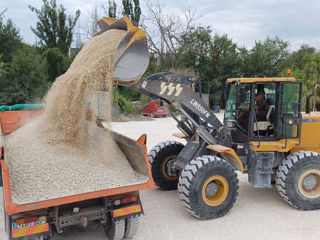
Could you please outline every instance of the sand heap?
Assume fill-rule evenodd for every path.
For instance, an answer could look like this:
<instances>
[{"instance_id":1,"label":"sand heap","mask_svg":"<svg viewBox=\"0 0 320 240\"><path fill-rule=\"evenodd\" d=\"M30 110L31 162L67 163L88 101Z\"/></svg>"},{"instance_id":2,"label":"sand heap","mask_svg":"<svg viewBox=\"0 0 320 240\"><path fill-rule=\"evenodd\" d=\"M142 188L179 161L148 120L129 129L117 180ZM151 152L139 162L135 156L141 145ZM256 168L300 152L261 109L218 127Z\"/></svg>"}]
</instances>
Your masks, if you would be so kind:
<instances>
[{"instance_id":1,"label":"sand heap","mask_svg":"<svg viewBox=\"0 0 320 240\"><path fill-rule=\"evenodd\" d=\"M27 203L105 189L134 183L136 179L135 174L120 149L111 137L111 133L96 126L94 121L87 121L88 99L88 94L99 89L104 86L108 88L107 106L111 104L113 61L120 41L127 32L119 30L110 30L95 37L88 42L79 53L66 73L58 78L54 82L45 99L45 108L44 113L41 117L12 133L5 139L6 149L6 159L9 168L12 196L14 201L18 203ZM110 106L107 115L110 119L111 111Z\"/></svg>"}]
</instances>

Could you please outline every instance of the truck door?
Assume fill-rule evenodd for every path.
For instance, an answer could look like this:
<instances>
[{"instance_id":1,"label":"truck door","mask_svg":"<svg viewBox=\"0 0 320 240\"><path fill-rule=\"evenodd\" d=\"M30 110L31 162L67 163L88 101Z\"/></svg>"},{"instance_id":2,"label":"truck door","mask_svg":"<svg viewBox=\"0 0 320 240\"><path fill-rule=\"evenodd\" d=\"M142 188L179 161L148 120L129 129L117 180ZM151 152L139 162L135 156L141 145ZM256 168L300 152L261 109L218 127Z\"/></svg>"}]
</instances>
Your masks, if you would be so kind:
<instances>
[{"instance_id":1,"label":"truck door","mask_svg":"<svg viewBox=\"0 0 320 240\"><path fill-rule=\"evenodd\" d=\"M301 92L302 90L301 83L295 83L290 82L286 83L281 83L279 88L280 94L279 108L278 120L277 135L279 139L286 139L299 138L301 131L301 117L302 119L301 110Z\"/></svg>"}]
</instances>

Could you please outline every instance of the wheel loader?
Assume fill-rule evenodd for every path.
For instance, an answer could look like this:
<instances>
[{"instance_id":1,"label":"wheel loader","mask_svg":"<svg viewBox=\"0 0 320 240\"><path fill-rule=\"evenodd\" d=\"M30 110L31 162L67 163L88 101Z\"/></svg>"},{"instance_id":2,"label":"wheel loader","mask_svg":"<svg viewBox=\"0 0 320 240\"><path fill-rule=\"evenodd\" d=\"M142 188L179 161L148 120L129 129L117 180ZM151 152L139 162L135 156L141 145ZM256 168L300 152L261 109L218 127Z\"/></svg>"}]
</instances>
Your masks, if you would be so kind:
<instances>
[{"instance_id":1,"label":"wheel loader","mask_svg":"<svg viewBox=\"0 0 320 240\"><path fill-rule=\"evenodd\" d=\"M317 135L320 131L320 115L309 112L302 114L302 83L291 77L273 78L232 78L227 80L225 95L226 105L223 124L213 112L189 86L195 80L191 77L166 73L157 73L144 78L142 76L146 70L149 57L144 32L140 29L133 26L127 17L119 20L104 18L98 23L102 32L112 28L127 30L131 40L126 39L125 44L120 44L118 55L115 60L114 82L123 85L150 96L159 98L167 103L180 112L180 118L168 110L170 114L177 122L177 128L182 132L174 135L187 140L185 145L175 141L165 141L153 147L149 152L149 157L153 180L158 187L164 190L178 189L178 195L186 210L199 219L213 219L223 216L232 208L238 195L239 183L236 171L248 174L248 180L256 188L272 188L273 182L284 201L296 208L303 210L320 209L320 139ZM306 109L310 109L310 95L307 99ZM126 55L125 61L118 60L119 56Z\"/></svg>"}]
</instances>

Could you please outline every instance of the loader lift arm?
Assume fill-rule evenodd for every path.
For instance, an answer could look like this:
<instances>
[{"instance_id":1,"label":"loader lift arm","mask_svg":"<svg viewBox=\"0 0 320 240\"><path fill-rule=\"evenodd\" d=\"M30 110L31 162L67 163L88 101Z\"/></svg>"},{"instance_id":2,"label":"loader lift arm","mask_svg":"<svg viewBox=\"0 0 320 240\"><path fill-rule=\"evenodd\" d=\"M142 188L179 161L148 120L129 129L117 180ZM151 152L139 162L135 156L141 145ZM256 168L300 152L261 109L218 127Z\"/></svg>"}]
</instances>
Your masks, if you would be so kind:
<instances>
[{"instance_id":1,"label":"loader lift arm","mask_svg":"<svg viewBox=\"0 0 320 240\"><path fill-rule=\"evenodd\" d=\"M194 133L194 129L208 144L216 144L217 142L216 137L219 130L223 125L220 121L203 101L186 83L190 83L192 81L192 77L183 76L170 73L158 73L151 75L137 83L131 86L135 90L152 97L157 97L178 109L183 115L185 117L180 120L175 117L174 118L178 123L178 128L190 139Z\"/></svg>"}]
</instances>

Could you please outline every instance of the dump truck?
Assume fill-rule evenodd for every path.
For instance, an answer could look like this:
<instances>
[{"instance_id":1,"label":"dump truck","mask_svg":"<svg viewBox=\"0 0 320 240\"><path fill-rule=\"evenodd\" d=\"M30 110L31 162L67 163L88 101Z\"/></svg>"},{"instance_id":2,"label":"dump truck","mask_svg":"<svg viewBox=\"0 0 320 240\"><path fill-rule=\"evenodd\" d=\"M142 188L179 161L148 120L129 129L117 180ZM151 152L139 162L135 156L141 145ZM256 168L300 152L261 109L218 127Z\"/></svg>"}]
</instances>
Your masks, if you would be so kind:
<instances>
[{"instance_id":1,"label":"dump truck","mask_svg":"<svg viewBox=\"0 0 320 240\"><path fill-rule=\"evenodd\" d=\"M4 210L5 220L5 229L8 234L9 239L50 239L55 232L61 233L69 227L77 225L86 228L91 221L99 222L102 224L109 239L117 239L130 238L136 234L139 223L139 217L143 214L143 210L139 195L139 191L145 189L152 188L154 184L151 177L151 172L147 155L146 142L146 135L142 135L137 141L133 140L115 132L112 132L113 138L124 154L127 160L134 171L144 177L144 179L133 184L92 192L90 192L37 202L22 204L16 203L11 195L10 180L9 171L5 152L6 148L5 137L22 126L27 122L41 115L42 110L14 110L8 111L0 112L0 167L1 171L0 182L3 189Z\"/></svg>"}]
</instances>

